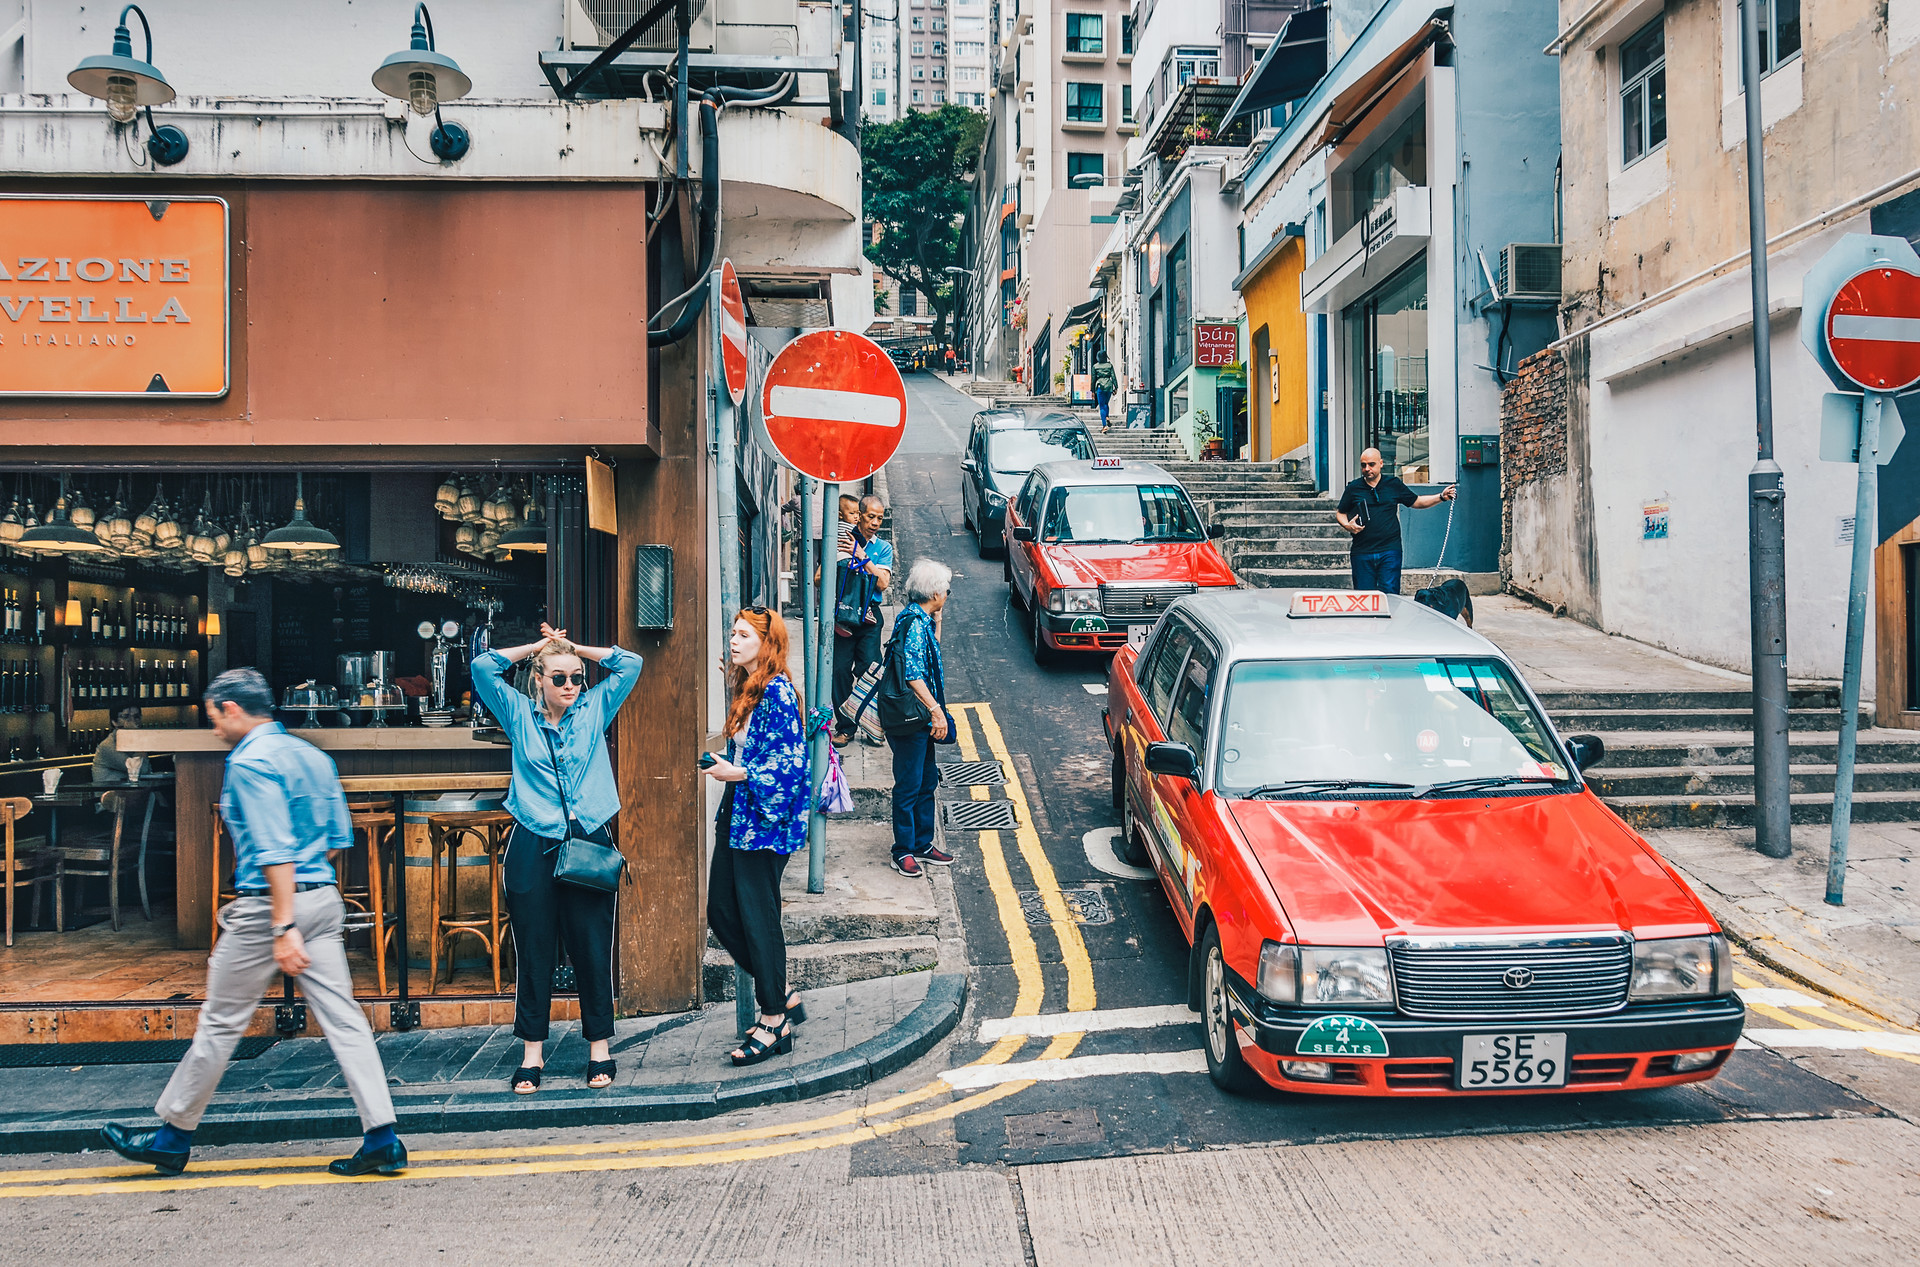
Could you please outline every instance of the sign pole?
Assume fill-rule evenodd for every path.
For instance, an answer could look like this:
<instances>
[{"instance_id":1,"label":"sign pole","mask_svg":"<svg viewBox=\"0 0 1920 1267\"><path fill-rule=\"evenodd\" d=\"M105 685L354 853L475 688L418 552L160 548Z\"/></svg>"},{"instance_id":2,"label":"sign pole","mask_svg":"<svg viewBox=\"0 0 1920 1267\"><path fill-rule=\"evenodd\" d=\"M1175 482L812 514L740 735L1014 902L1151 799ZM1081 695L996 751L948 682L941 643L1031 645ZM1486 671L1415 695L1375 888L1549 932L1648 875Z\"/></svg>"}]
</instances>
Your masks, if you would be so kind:
<instances>
[{"instance_id":1,"label":"sign pole","mask_svg":"<svg viewBox=\"0 0 1920 1267\"><path fill-rule=\"evenodd\" d=\"M1831 824L1831 838L1825 901L1834 906L1842 906L1854 789L1859 704L1862 685L1867 598L1872 545L1876 536L1878 455L1882 412L1890 398L1878 392L1867 392L1861 404L1861 421L1857 459L1859 470L1852 547L1851 572L1841 702L1842 715L1837 748L1837 764Z\"/></svg>"},{"instance_id":2,"label":"sign pole","mask_svg":"<svg viewBox=\"0 0 1920 1267\"><path fill-rule=\"evenodd\" d=\"M834 705L831 688L834 653L834 610L837 598L837 551L834 541L838 525L836 483L821 482L822 529L819 545L821 580L818 597L816 655L807 672L821 685L815 704L830 711ZM810 797L808 815L808 893L823 894L826 845L823 818L819 806L828 767L829 738L826 729L809 734Z\"/></svg>"}]
</instances>

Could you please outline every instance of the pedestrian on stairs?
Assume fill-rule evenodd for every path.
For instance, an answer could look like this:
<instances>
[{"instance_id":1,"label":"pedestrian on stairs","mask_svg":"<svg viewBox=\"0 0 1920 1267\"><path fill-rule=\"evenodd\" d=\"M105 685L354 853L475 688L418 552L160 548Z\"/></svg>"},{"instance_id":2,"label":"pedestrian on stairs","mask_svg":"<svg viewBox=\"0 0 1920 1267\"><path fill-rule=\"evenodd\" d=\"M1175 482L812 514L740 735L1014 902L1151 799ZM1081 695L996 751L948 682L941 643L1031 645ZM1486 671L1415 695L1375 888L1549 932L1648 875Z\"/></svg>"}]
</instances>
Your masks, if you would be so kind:
<instances>
[{"instance_id":1,"label":"pedestrian on stairs","mask_svg":"<svg viewBox=\"0 0 1920 1267\"><path fill-rule=\"evenodd\" d=\"M1117 387L1117 378L1110 362L1104 356L1094 365L1093 376L1093 387L1098 409L1102 432L1110 431L1110 421L1109 416L1111 399Z\"/></svg>"},{"instance_id":2,"label":"pedestrian on stairs","mask_svg":"<svg viewBox=\"0 0 1920 1267\"><path fill-rule=\"evenodd\" d=\"M1351 534L1352 588L1399 595L1402 564L1402 539L1398 519L1400 505L1422 510L1456 498L1457 486L1450 485L1439 493L1415 495L1399 477L1385 475L1382 454L1377 448L1367 448L1360 456L1362 475L1347 484L1334 514L1337 523Z\"/></svg>"}]
</instances>

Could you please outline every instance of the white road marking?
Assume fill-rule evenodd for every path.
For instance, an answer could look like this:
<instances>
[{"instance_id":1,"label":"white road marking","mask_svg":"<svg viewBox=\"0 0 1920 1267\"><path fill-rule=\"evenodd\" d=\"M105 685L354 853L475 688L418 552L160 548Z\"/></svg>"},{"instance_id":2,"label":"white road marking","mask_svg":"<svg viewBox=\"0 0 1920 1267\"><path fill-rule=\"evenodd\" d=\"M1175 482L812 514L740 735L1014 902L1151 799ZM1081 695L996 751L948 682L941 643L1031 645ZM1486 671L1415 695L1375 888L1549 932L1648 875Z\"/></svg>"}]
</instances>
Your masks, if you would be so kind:
<instances>
[{"instance_id":1,"label":"white road marking","mask_svg":"<svg viewBox=\"0 0 1920 1267\"><path fill-rule=\"evenodd\" d=\"M1827 1050L1878 1050L1920 1055L1920 1034L1827 1029L1749 1029L1745 1031L1744 1037L1760 1045L1771 1048L1807 1048Z\"/></svg>"},{"instance_id":2,"label":"white road marking","mask_svg":"<svg viewBox=\"0 0 1920 1267\"><path fill-rule=\"evenodd\" d=\"M1083 837L1083 846L1090 864L1103 873L1117 877L1140 880L1152 879L1154 874L1150 868L1135 866L1122 860L1117 853L1117 845L1120 829L1116 827L1104 827L1088 832Z\"/></svg>"},{"instance_id":3,"label":"white road marking","mask_svg":"<svg viewBox=\"0 0 1920 1267\"><path fill-rule=\"evenodd\" d=\"M818 388L778 385L772 388L768 398L771 411L778 416L894 428L904 425L905 410L903 403L890 396Z\"/></svg>"},{"instance_id":4,"label":"white road marking","mask_svg":"<svg viewBox=\"0 0 1920 1267\"><path fill-rule=\"evenodd\" d=\"M1736 989L1735 993L1747 1004L1760 1004L1778 1007L1811 1008L1826 1008L1825 1002L1794 990L1781 988L1752 988L1748 989Z\"/></svg>"},{"instance_id":5,"label":"white road marking","mask_svg":"<svg viewBox=\"0 0 1920 1267\"><path fill-rule=\"evenodd\" d=\"M1185 1051L1148 1053L1121 1053L965 1067L945 1072L940 1077L955 1089L968 1090L1015 1081L1063 1081L1094 1077L1144 1073L1163 1074L1207 1072L1206 1054L1200 1048Z\"/></svg>"},{"instance_id":6,"label":"white road marking","mask_svg":"<svg viewBox=\"0 0 1920 1267\"><path fill-rule=\"evenodd\" d=\"M1920 319L1905 317L1850 315L1835 314L1832 319L1832 336L1837 339L1854 339L1906 343L1920 343Z\"/></svg>"},{"instance_id":7,"label":"white road marking","mask_svg":"<svg viewBox=\"0 0 1920 1267\"><path fill-rule=\"evenodd\" d=\"M1202 1018L1184 1005L1169 1005L1046 1014L987 1020L980 1025L978 1036L982 1042L993 1042L1004 1036L1051 1037L1068 1033L1080 1033L1156 1027L1175 1024L1199 1023Z\"/></svg>"},{"instance_id":8,"label":"white road marking","mask_svg":"<svg viewBox=\"0 0 1920 1267\"><path fill-rule=\"evenodd\" d=\"M1107 684L1103 683L1082 683L1083 689L1091 695L1098 696L1102 696L1108 694L1109 689Z\"/></svg>"}]
</instances>

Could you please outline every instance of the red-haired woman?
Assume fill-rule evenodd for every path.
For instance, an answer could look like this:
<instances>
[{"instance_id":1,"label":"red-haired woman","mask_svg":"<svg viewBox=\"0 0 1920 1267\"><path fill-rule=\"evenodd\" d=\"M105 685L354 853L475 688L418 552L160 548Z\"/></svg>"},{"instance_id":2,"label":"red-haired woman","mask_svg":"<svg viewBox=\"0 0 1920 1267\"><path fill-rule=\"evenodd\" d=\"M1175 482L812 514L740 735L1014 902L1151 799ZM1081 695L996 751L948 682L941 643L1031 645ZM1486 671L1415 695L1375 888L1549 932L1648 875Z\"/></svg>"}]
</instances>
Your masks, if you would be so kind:
<instances>
[{"instance_id":1,"label":"red-haired woman","mask_svg":"<svg viewBox=\"0 0 1920 1267\"><path fill-rule=\"evenodd\" d=\"M786 978L787 957L781 921L780 879L790 856L806 842L809 787L807 754L801 708L787 669L788 634L779 613L757 606L739 612L732 627L727 660L721 665L728 681L727 759L716 761L707 771L727 786L718 817L709 881L708 920L714 934L736 963L753 978L760 1017L732 1058L734 1065L748 1065L791 1050L793 1026L805 1018L796 992L789 993Z\"/></svg>"}]
</instances>

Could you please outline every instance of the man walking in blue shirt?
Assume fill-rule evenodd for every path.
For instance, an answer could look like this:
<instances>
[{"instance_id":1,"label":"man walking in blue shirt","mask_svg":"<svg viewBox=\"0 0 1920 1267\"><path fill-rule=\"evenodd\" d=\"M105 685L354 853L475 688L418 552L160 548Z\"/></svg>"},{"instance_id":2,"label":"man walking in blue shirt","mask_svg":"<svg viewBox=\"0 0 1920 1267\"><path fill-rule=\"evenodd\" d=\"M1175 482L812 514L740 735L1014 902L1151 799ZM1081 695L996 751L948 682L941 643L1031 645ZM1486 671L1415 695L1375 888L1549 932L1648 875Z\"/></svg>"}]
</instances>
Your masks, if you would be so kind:
<instances>
[{"instance_id":1,"label":"man walking in blue shirt","mask_svg":"<svg viewBox=\"0 0 1920 1267\"><path fill-rule=\"evenodd\" d=\"M343 906L328 853L352 846L351 820L333 760L273 721L271 689L258 670L242 668L216 675L205 691L205 709L217 735L229 746L220 811L233 845L235 900L219 912L221 934L209 962L208 992L190 1048L155 1106L162 1123L158 1130L137 1132L116 1123L102 1129L105 1144L132 1160L151 1163L163 1173L177 1174L187 1166L194 1132L276 970L300 979L304 999L314 1009L359 1111L365 1139L355 1156L330 1163L333 1174L392 1173L406 1167L407 1153L394 1131L395 1116L381 1060L364 1013L355 1001L341 933Z\"/></svg>"}]
</instances>

